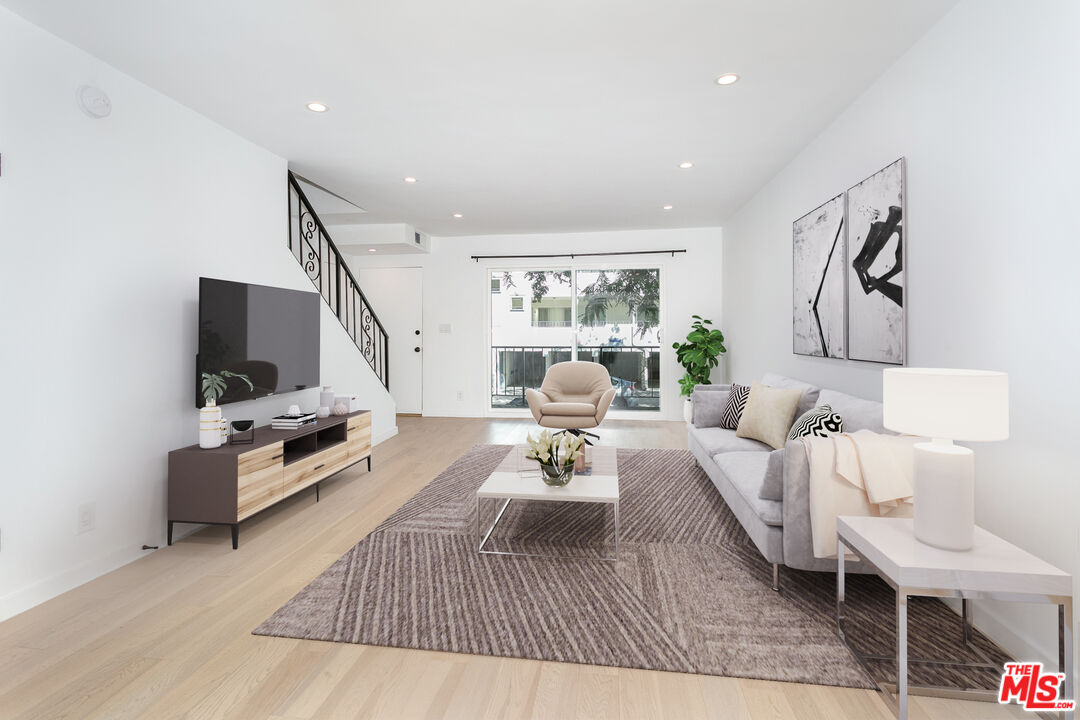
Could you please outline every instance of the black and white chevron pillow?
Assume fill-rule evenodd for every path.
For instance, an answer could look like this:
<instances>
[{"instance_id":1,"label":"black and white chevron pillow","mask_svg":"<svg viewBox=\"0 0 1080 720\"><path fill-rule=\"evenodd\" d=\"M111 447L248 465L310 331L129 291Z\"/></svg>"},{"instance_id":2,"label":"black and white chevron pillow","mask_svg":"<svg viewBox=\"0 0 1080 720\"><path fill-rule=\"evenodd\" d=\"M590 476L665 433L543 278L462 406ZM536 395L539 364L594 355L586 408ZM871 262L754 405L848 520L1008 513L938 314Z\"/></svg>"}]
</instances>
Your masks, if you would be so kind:
<instances>
[{"instance_id":1,"label":"black and white chevron pillow","mask_svg":"<svg viewBox=\"0 0 1080 720\"><path fill-rule=\"evenodd\" d=\"M792 440L809 436L823 437L843 431L843 422L841 416L833 411L828 404L813 408L802 415L794 422L787 439Z\"/></svg>"},{"instance_id":2,"label":"black and white chevron pillow","mask_svg":"<svg viewBox=\"0 0 1080 720\"><path fill-rule=\"evenodd\" d=\"M722 412L720 420L720 427L727 429L736 430L745 409L750 391L750 386L746 386L737 384L732 384L727 402Z\"/></svg>"}]
</instances>

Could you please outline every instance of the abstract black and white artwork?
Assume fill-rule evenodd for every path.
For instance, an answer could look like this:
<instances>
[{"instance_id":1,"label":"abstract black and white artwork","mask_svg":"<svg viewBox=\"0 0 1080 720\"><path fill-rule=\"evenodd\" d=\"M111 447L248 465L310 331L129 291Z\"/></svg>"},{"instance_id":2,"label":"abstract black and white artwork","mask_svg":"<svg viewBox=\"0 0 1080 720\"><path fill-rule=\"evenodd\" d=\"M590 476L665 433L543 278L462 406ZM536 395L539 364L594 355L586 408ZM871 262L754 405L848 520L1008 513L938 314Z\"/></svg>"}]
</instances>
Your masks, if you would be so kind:
<instances>
[{"instance_id":1,"label":"abstract black and white artwork","mask_svg":"<svg viewBox=\"0 0 1080 720\"><path fill-rule=\"evenodd\" d=\"M844 312L845 308L844 245L843 241L844 215L843 195L838 195L793 223L793 353L820 357L845 358Z\"/></svg>"},{"instance_id":2,"label":"abstract black and white artwork","mask_svg":"<svg viewBox=\"0 0 1080 720\"><path fill-rule=\"evenodd\" d=\"M904 255L903 222L903 157L847 191L847 246L848 282L847 305L847 345L849 359L896 364L903 364L905 360L905 332L903 259Z\"/></svg>"}]
</instances>

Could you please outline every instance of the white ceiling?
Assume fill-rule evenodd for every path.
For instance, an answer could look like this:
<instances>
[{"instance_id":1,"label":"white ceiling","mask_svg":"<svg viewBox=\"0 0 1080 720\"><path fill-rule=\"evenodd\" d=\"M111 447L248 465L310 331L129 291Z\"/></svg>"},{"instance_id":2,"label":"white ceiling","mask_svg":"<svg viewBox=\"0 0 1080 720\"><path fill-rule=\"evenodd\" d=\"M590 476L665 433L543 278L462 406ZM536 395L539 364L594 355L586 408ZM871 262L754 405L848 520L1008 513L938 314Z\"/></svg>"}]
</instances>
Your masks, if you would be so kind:
<instances>
[{"instance_id":1,"label":"white ceiling","mask_svg":"<svg viewBox=\"0 0 1080 720\"><path fill-rule=\"evenodd\" d=\"M955 3L951 0L544 0L92 0L0 0L1 4L290 161L291 168L366 210L360 222L406 222L435 235L547 232L720 225ZM742 75L738 84L720 88L713 79L726 71ZM304 108L313 99L331 106L321 116ZM676 168L684 159L696 163L690 171Z\"/></svg>"}]
</instances>

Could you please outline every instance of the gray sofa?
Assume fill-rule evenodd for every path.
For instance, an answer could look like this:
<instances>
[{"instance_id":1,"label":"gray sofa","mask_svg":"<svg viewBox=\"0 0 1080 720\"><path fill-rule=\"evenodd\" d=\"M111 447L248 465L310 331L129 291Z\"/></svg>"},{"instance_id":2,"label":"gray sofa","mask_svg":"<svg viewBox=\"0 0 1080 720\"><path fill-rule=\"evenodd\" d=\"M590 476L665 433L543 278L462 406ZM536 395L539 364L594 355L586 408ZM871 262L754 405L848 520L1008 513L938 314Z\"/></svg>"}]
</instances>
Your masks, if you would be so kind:
<instances>
[{"instance_id":1,"label":"gray sofa","mask_svg":"<svg viewBox=\"0 0 1080 720\"><path fill-rule=\"evenodd\" d=\"M735 431L712 425L716 407L724 401L711 393L728 393L731 385L698 385L692 396L693 415L688 427L688 447L766 560L773 564L773 589L779 589L779 565L801 570L836 571L836 560L815 558L813 554L808 497L809 467L801 440L789 441L785 448L775 451L769 445L750 439L737 437ZM766 374L760 381L767 386L803 389L796 416L817 405L828 404L843 417L845 433L866 428L884 434L881 404L774 374ZM778 499L763 499L760 495L770 473L771 486L782 496ZM846 572L870 572L859 562L847 561Z\"/></svg>"}]
</instances>

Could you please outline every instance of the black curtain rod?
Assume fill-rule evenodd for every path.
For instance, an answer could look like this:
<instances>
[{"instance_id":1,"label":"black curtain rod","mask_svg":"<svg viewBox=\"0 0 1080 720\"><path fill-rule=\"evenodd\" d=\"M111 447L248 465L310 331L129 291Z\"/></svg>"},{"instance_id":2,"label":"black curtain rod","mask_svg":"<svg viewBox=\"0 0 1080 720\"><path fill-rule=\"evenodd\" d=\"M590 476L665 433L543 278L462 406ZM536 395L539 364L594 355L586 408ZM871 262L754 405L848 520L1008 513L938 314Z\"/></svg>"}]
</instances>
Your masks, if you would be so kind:
<instances>
[{"instance_id":1,"label":"black curtain rod","mask_svg":"<svg viewBox=\"0 0 1080 720\"><path fill-rule=\"evenodd\" d=\"M474 255L470 258L477 262L481 259L524 259L568 257L572 259L579 257L587 257L633 255L671 254L672 258L676 253L687 253L686 249L674 249L672 250L658 250L615 252L573 253L539 254L517 255Z\"/></svg>"}]
</instances>

